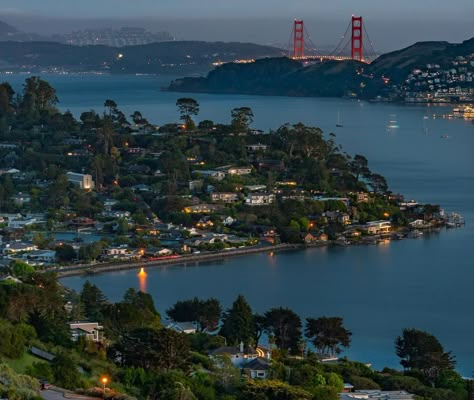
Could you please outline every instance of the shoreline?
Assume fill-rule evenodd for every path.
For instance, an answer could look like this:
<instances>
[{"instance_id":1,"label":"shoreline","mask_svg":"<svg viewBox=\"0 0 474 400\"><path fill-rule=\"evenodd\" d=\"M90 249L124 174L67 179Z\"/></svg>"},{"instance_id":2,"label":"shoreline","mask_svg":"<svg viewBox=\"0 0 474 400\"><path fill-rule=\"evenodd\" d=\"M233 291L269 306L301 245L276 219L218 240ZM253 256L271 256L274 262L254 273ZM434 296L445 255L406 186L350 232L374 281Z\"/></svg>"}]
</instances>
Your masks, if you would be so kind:
<instances>
[{"instance_id":1,"label":"shoreline","mask_svg":"<svg viewBox=\"0 0 474 400\"><path fill-rule=\"evenodd\" d=\"M215 252L194 254L187 255L170 258L164 258L160 260L123 262L98 264L88 264L76 266L54 268L49 270L56 270L59 279L74 276L80 276L88 274L97 274L109 272L134 269L134 268L157 267L171 265L177 265L181 264L186 265L190 263L194 264L203 262L255 254L279 252L293 250L302 250L311 247L324 247L332 244L328 242L322 242L311 245L295 244L281 244L275 245Z\"/></svg>"},{"instance_id":2,"label":"shoreline","mask_svg":"<svg viewBox=\"0 0 474 400\"><path fill-rule=\"evenodd\" d=\"M254 247L219 251L170 256L166 256L160 259L135 261L122 261L98 263L93 263L50 268L44 271L56 271L59 279L72 276L93 275L102 273L134 269L134 268L157 267L171 265L180 265L195 264L222 259L262 253L271 253L295 250L304 250L312 248L330 247L334 246L339 247L366 246L376 245L381 242L402 240L401 237L395 237L391 234L373 235L369 240L356 242L342 241L318 241L311 243L299 243L293 244L287 243L283 243L275 245L259 246ZM424 232L431 233L439 233L439 230L433 229L424 229ZM409 237L404 235L403 239L415 239L420 236Z\"/></svg>"}]
</instances>

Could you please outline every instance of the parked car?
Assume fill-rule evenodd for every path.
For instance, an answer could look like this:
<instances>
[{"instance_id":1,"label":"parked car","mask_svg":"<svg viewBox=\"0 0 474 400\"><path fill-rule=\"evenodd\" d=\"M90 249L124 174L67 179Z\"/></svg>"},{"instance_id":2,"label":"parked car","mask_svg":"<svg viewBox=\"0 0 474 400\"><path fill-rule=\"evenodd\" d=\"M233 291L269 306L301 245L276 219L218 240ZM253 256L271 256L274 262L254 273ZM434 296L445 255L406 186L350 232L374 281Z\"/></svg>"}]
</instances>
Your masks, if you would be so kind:
<instances>
[{"instance_id":1,"label":"parked car","mask_svg":"<svg viewBox=\"0 0 474 400\"><path fill-rule=\"evenodd\" d=\"M50 388L50 385L48 381L44 380L40 380L41 390L46 390Z\"/></svg>"}]
</instances>

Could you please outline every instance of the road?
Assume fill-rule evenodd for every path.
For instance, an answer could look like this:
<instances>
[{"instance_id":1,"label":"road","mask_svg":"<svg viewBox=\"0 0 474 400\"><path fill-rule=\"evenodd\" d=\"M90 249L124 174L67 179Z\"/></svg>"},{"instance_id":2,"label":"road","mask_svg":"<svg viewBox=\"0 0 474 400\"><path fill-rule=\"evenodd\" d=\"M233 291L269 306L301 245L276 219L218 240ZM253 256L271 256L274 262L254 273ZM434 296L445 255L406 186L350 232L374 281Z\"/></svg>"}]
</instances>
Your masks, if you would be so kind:
<instances>
[{"instance_id":1,"label":"road","mask_svg":"<svg viewBox=\"0 0 474 400\"><path fill-rule=\"evenodd\" d=\"M50 390L42 390L40 393L41 397L46 400L62 400L66 399L75 400L96 400L99 398L85 396L76 394L71 392L63 391L59 391L48 389Z\"/></svg>"}]
</instances>

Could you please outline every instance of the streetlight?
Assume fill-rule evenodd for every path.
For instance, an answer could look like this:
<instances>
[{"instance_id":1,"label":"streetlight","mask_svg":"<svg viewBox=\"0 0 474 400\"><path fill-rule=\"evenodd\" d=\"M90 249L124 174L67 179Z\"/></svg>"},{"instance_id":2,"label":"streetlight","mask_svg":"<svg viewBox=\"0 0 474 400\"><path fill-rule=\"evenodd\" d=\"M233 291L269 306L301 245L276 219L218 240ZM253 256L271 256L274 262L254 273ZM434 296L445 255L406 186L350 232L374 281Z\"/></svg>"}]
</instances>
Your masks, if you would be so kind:
<instances>
[{"instance_id":1,"label":"streetlight","mask_svg":"<svg viewBox=\"0 0 474 400\"><path fill-rule=\"evenodd\" d=\"M106 385L108 382L108 378L105 376L101 378L101 381L103 385L103 398L105 398L106 386Z\"/></svg>"}]
</instances>

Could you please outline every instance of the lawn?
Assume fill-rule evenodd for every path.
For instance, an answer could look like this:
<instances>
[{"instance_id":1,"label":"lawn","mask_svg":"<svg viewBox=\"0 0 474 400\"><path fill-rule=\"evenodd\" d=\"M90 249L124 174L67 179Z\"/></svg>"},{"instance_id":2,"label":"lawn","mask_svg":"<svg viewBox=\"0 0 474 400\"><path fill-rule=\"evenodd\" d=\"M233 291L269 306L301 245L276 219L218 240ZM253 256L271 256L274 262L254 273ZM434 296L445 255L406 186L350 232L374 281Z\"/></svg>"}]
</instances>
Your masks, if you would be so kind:
<instances>
[{"instance_id":1,"label":"lawn","mask_svg":"<svg viewBox=\"0 0 474 400\"><path fill-rule=\"evenodd\" d=\"M42 361L42 360L32 355L27 351L19 358L17 359L10 359L5 357L3 358L6 363L16 372L22 374L26 373L25 372L26 368L35 362Z\"/></svg>"}]
</instances>

